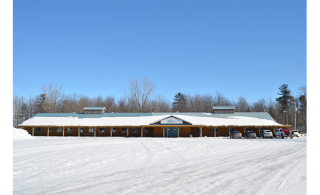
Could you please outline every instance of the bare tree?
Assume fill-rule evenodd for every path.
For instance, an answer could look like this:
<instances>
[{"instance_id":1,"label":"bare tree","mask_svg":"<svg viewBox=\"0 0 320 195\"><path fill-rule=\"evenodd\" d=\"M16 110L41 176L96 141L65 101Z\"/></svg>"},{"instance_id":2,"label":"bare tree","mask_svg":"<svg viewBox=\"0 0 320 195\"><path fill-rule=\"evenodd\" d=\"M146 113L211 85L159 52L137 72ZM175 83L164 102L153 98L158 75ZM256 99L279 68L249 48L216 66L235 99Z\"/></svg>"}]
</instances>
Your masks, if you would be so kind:
<instances>
[{"instance_id":1,"label":"bare tree","mask_svg":"<svg viewBox=\"0 0 320 195\"><path fill-rule=\"evenodd\" d=\"M236 111L239 112L249 112L249 104L244 96L240 96L238 99L236 106Z\"/></svg>"},{"instance_id":2,"label":"bare tree","mask_svg":"<svg viewBox=\"0 0 320 195\"><path fill-rule=\"evenodd\" d=\"M46 108L48 112L52 113L56 113L57 111L57 104L58 100L61 96L63 94L62 90L62 86L60 86L58 87L56 83L56 85L50 84L48 86L45 84L42 85L43 94L47 95L46 96L46 102L47 100Z\"/></svg>"},{"instance_id":3,"label":"bare tree","mask_svg":"<svg viewBox=\"0 0 320 195\"><path fill-rule=\"evenodd\" d=\"M114 112L116 111L116 107L115 98L111 96L107 96L104 100L104 107L106 108L106 112Z\"/></svg>"},{"instance_id":4,"label":"bare tree","mask_svg":"<svg viewBox=\"0 0 320 195\"><path fill-rule=\"evenodd\" d=\"M122 97L118 100L117 107L117 112L125 113L128 112L129 108L128 110L127 101L126 99L128 98Z\"/></svg>"},{"instance_id":5,"label":"bare tree","mask_svg":"<svg viewBox=\"0 0 320 195\"><path fill-rule=\"evenodd\" d=\"M264 98L260 99L256 102L253 103L253 111L256 112L265 112L267 109L266 102Z\"/></svg>"},{"instance_id":6,"label":"bare tree","mask_svg":"<svg viewBox=\"0 0 320 195\"><path fill-rule=\"evenodd\" d=\"M131 81L130 82L128 89L127 95L128 97L128 102L133 103L137 112L145 112L145 106L147 105L151 98L155 90L156 85L155 84L155 83L150 80L146 77L143 77L145 78L139 80L136 78L135 80Z\"/></svg>"},{"instance_id":7,"label":"bare tree","mask_svg":"<svg viewBox=\"0 0 320 195\"><path fill-rule=\"evenodd\" d=\"M214 106L230 106L231 104L230 100L229 100L220 92L216 92L216 95L214 99L215 99Z\"/></svg>"}]
</instances>

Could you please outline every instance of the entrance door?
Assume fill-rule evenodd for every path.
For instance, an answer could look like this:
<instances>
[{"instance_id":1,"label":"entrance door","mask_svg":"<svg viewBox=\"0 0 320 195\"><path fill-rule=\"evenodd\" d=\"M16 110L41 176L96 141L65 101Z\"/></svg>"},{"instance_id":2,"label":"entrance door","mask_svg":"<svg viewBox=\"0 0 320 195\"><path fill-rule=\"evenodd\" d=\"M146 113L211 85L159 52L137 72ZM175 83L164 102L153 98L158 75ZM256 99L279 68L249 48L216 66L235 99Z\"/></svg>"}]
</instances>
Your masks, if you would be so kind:
<instances>
[{"instance_id":1,"label":"entrance door","mask_svg":"<svg viewBox=\"0 0 320 195\"><path fill-rule=\"evenodd\" d=\"M167 137L178 137L178 135L177 128L175 127L167 127Z\"/></svg>"},{"instance_id":2,"label":"entrance door","mask_svg":"<svg viewBox=\"0 0 320 195\"><path fill-rule=\"evenodd\" d=\"M178 134L177 129L178 128L174 127L172 129L172 137L178 137Z\"/></svg>"},{"instance_id":3,"label":"entrance door","mask_svg":"<svg viewBox=\"0 0 320 195\"><path fill-rule=\"evenodd\" d=\"M167 137L172 137L172 134L171 127L167 127Z\"/></svg>"}]
</instances>

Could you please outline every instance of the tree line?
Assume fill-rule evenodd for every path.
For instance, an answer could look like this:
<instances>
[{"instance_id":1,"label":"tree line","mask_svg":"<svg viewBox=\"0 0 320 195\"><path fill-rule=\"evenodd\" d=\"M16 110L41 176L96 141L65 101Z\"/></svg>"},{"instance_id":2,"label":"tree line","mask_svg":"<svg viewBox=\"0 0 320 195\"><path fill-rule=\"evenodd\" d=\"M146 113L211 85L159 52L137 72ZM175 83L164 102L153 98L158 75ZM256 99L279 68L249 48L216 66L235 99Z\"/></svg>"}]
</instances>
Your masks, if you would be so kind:
<instances>
[{"instance_id":1,"label":"tree line","mask_svg":"<svg viewBox=\"0 0 320 195\"><path fill-rule=\"evenodd\" d=\"M13 101L13 124L17 125L30 118L38 113L82 113L84 107L106 107L105 112L131 113L144 112L212 112L213 106L235 106L235 112L268 112L275 121L282 124L288 124L294 126L295 116L295 108L296 110L296 126L300 129L306 128L307 122L306 114L307 112L307 101L306 86L299 87L298 91L299 95L293 97L287 84L284 84L279 87L278 98L274 99L268 98L269 99L262 98L250 104L244 96L238 97L237 101L231 101L219 91L213 95L209 94L184 94L179 92L175 95L172 103L162 95L155 95L156 84L152 81L145 77L141 79L136 79L131 81L124 95L117 100L112 95L106 96L89 97L81 94L64 94L61 86L50 84L47 86L46 84L42 85L42 93L38 95L27 98L20 96L14 96Z\"/></svg>"}]
</instances>

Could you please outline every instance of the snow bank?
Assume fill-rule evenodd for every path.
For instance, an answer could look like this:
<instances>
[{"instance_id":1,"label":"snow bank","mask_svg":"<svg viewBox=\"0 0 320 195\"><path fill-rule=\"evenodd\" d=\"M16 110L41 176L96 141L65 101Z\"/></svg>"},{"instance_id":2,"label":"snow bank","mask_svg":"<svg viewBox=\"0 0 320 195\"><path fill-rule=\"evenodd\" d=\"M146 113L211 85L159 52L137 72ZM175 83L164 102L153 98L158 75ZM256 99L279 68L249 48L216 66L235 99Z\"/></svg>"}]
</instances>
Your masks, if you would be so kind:
<instances>
[{"instance_id":1,"label":"snow bank","mask_svg":"<svg viewBox=\"0 0 320 195\"><path fill-rule=\"evenodd\" d=\"M13 128L13 140L20 140L31 139L33 138L26 130L15 128Z\"/></svg>"}]
</instances>

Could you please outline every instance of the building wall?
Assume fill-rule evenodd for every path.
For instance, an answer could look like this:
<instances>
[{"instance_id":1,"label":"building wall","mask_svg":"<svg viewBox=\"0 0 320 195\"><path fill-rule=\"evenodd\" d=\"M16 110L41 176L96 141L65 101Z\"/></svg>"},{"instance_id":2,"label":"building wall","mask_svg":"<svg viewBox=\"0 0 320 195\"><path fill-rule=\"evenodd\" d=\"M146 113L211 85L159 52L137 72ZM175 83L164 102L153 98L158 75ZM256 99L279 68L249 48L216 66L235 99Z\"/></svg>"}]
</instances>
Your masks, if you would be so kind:
<instances>
[{"instance_id":1,"label":"building wall","mask_svg":"<svg viewBox=\"0 0 320 195\"><path fill-rule=\"evenodd\" d=\"M112 136L117 136L126 137L128 133L121 133L121 128L128 128L130 137L141 137L141 127L137 127L138 129L138 133L133 133L133 127L128 127L122 126L124 127L116 127L116 133L112 133ZM189 133L194 137L200 137L200 133L196 133L196 127L181 127L179 130L179 137L189 137ZM144 133L144 137L163 137L163 131L161 127L149 127L150 131L149 133ZM110 137L110 127L105 126L105 133L100 133L99 130L100 127L96 127L96 137ZM228 127L218 127L218 133L216 133L216 137L225 136L229 136ZM215 137L211 127L202 127L202 136ZM72 133L67 133L67 127L64 127L64 132L64 136L78 136L78 127L72 127ZM46 127L41 127L41 132L39 133L36 132L36 127L34 130L34 136L47 136ZM83 127L83 133L80 133L80 136L94 136L94 133L89 133L89 127ZM62 136L63 133L57 133L57 127L51 127L52 129L50 134L49 132L49 136ZM234 127L234 131L239 131L244 135L245 131L242 127ZM24 127L23 129L27 130L28 133L32 135L32 127ZM258 137L259 132L259 128L251 127ZM268 127L269 130L274 131L273 127ZM165 138L166 136L166 128L165 130ZM144 130L145 132L145 127Z\"/></svg>"}]
</instances>

